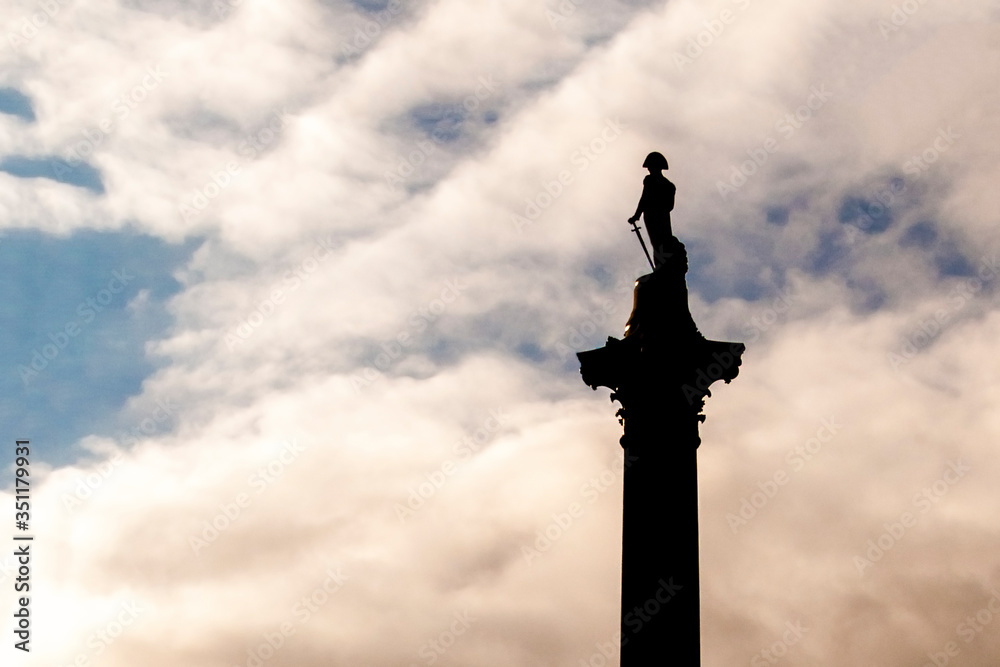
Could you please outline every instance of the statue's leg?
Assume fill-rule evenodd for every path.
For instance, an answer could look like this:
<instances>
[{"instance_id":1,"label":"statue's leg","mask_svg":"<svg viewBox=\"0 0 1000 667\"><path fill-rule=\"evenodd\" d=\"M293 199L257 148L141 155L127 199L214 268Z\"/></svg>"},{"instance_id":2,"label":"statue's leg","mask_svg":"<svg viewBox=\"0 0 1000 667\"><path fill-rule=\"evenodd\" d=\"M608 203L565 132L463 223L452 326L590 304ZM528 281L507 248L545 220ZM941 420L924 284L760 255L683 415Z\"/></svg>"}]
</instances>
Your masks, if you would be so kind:
<instances>
[{"instance_id":1,"label":"statue's leg","mask_svg":"<svg viewBox=\"0 0 1000 667\"><path fill-rule=\"evenodd\" d=\"M644 217L644 219L652 248L654 262L654 266L658 268L668 262L671 255L668 245L668 241L671 235L669 229L669 222L663 220L657 217Z\"/></svg>"}]
</instances>

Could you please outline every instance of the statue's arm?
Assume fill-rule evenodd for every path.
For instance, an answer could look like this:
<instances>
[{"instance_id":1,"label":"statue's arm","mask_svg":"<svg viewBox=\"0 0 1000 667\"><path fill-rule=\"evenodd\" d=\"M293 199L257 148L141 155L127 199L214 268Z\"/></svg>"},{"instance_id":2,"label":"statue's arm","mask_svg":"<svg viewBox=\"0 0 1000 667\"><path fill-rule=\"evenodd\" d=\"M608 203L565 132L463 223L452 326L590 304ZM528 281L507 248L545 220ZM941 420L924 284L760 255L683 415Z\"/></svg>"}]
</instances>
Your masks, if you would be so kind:
<instances>
[{"instance_id":1,"label":"statue's arm","mask_svg":"<svg viewBox=\"0 0 1000 667\"><path fill-rule=\"evenodd\" d=\"M648 185L646 179L644 181L643 191L634 214L629 220L630 223L637 221L643 212L644 212L648 197L647 196Z\"/></svg>"}]
</instances>

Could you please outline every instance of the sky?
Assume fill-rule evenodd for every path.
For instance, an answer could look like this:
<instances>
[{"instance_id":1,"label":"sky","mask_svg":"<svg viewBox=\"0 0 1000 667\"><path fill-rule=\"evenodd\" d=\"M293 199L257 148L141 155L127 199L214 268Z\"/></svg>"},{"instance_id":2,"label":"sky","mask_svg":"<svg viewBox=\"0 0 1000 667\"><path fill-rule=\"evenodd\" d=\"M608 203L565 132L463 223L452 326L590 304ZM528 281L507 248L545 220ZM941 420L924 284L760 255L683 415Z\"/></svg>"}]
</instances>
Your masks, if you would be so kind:
<instances>
[{"instance_id":1,"label":"sky","mask_svg":"<svg viewBox=\"0 0 1000 667\"><path fill-rule=\"evenodd\" d=\"M640 193L645 154L661 150L678 193L672 228L689 250L690 311L706 337L747 344L740 376L708 399L699 452L703 664L824 666L993 665L1000 652L1000 496L996 494L1000 244L1000 4L983 1L670 1L13 0L0 7L0 282L0 377L4 450L0 503L15 512L16 440L30 440L30 654L14 647L18 541L0 553L0 606L7 611L3 665L252 667L617 666L622 485L617 406L582 383L575 354L622 333L645 260L626 223Z\"/></svg>"}]
</instances>

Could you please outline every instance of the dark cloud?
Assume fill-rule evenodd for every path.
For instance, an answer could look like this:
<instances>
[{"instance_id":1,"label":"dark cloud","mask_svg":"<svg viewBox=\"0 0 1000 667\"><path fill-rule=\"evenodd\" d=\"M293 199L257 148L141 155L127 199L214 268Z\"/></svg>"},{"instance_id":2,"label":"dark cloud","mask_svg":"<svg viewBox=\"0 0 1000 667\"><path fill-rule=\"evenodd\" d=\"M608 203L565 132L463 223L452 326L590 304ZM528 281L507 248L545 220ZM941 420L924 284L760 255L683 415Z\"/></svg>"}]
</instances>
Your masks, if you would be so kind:
<instances>
[{"instance_id":1,"label":"dark cloud","mask_svg":"<svg viewBox=\"0 0 1000 667\"><path fill-rule=\"evenodd\" d=\"M899 240L902 247L918 247L923 249L927 249L933 246L938 238L938 233L936 225L931 221L920 221L907 228Z\"/></svg>"},{"instance_id":2,"label":"dark cloud","mask_svg":"<svg viewBox=\"0 0 1000 667\"><path fill-rule=\"evenodd\" d=\"M459 138L462 134L463 125L468 114L462 104L434 104L416 108L411 113L414 123L426 136L438 142L449 143Z\"/></svg>"},{"instance_id":3,"label":"dark cloud","mask_svg":"<svg viewBox=\"0 0 1000 667\"><path fill-rule=\"evenodd\" d=\"M766 219L768 223L780 226L786 225L788 221L790 210L788 207L771 207L766 210Z\"/></svg>"},{"instance_id":4,"label":"dark cloud","mask_svg":"<svg viewBox=\"0 0 1000 667\"><path fill-rule=\"evenodd\" d=\"M847 195L841 202L837 215L839 222L853 225L867 234L879 234L887 230L893 223L893 213L891 208L876 200L851 195Z\"/></svg>"},{"instance_id":5,"label":"dark cloud","mask_svg":"<svg viewBox=\"0 0 1000 667\"><path fill-rule=\"evenodd\" d=\"M973 261L962 251L957 243L953 241L946 241L939 244L934 250L934 263L941 277L965 277L975 275L976 267Z\"/></svg>"}]
</instances>

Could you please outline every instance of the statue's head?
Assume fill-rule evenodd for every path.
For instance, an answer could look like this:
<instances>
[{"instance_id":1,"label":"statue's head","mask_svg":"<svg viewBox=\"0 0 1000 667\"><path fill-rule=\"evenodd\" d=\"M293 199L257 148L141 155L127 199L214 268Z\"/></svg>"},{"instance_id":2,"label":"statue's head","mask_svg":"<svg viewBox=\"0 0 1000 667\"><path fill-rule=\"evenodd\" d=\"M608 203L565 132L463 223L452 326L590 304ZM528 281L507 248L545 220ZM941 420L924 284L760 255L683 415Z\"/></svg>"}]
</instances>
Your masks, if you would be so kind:
<instances>
[{"instance_id":1,"label":"statue's head","mask_svg":"<svg viewBox=\"0 0 1000 667\"><path fill-rule=\"evenodd\" d=\"M642 166L645 168L656 170L668 170L668 164L666 158L660 153L655 151L648 154Z\"/></svg>"}]
</instances>

